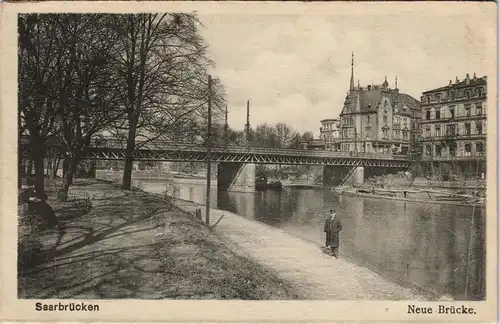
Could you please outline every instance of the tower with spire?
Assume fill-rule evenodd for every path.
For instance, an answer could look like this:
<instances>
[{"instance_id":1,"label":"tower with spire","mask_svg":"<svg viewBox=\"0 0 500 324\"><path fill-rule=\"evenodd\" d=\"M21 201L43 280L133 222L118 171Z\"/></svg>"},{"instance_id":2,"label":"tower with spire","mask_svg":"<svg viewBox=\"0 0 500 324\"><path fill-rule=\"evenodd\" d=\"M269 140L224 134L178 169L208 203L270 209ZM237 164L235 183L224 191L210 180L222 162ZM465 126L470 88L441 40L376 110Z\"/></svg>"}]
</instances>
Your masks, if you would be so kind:
<instances>
[{"instance_id":1,"label":"tower with spire","mask_svg":"<svg viewBox=\"0 0 500 324\"><path fill-rule=\"evenodd\" d=\"M359 78L356 87L354 81L354 53L352 53L351 62L351 71L349 89L340 114L340 135L339 146L341 151L391 154L395 152L399 154L406 154L410 149L410 140L412 132L417 132L418 128L414 126L419 119L417 114L420 110L420 102L409 95L400 92L398 88L397 76L394 80L394 88L390 87L386 75L382 82L377 84L368 84L365 88L360 85Z\"/></svg>"},{"instance_id":2,"label":"tower with spire","mask_svg":"<svg viewBox=\"0 0 500 324\"><path fill-rule=\"evenodd\" d=\"M354 53L352 52L351 69L350 87L350 89L351 91L355 89L354 86L354 76L353 72L354 66Z\"/></svg>"}]
</instances>

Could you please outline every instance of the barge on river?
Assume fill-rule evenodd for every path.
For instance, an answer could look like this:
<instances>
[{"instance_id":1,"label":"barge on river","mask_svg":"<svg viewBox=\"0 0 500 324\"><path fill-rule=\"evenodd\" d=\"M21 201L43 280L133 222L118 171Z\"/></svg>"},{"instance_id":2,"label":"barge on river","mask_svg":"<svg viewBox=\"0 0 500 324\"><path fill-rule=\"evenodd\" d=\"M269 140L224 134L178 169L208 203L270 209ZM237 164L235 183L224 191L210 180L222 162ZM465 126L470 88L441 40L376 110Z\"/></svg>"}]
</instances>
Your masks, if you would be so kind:
<instances>
[{"instance_id":1,"label":"barge on river","mask_svg":"<svg viewBox=\"0 0 500 324\"><path fill-rule=\"evenodd\" d=\"M485 206L486 202L486 198L477 195L449 192L437 190L404 188L400 189L386 189L374 188L368 189L364 188L344 187L336 187L333 192L344 195L383 199L407 201L412 202L422 202L448 205L471 206Z\"/></svg>"}]
</instances>

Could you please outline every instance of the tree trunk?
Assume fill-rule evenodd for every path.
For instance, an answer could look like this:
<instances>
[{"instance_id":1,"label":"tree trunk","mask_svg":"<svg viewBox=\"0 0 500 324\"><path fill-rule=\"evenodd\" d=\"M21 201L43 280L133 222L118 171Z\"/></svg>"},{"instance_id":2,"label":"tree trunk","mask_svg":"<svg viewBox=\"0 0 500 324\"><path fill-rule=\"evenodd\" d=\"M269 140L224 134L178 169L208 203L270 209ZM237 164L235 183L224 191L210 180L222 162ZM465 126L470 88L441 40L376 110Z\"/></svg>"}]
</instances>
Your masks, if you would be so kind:
<instances>
[{"instance_id":1,"label":"tree trunk","mask_svg":"<svg viewBox=\"0 0 500 324\"><path fill-rule=\"evenodd\" d=\"M52 165L54 162L54 158L48 158L47 161L46 171L45 171L47 176L50 176L52 167Z\"/></svg>"},{"instance_id":2,"label":"tree trunk","mask_svg":"<svg viewBox=\"0 0 500 324\"><path fill-rule=\"evenodd\" d=\"M71 157L67 155L64 157L63 164L63 178L66 178L66 176L70 168L71 161ZM71 185L72 185L72 183L68 184ZM72 180L72 177L71 178Z\"/></svg>"},{"instance_id":3,"label":"tree trunk","mask_svg":"<svg viewBox=\"0 0 500 324\"><path fill-rule=\"evenodd\" d=\"M136 131L135 126L131 127L129 132L129 136L127 142L127 146L125 159L123 176L122 183L122 188L125 190L131 190L131 185L132 181L131 177L132 175L133 159L133 153L135 149L135 139Z\"/></svg>"},{"instance_id":4,"label":"tree trunk","mask_svg":"<svg viewBox=\"0 0 500 324\"><path fill-rule=\"evenodd\" d=\"M31 176L33 173L33 159L31 158L29 158L28 163L27 170L26 172L27 176Z\"/></svg>"},{"instance_id":5,"label":"tree trunk","mask_svg":"<svg viewBox=\"0 0 500 324\"><path fill-rule=\"evenodd\" d=\"M63 178L63 182L61 187L59 191L58 192L57 197L59 201L66 201L68 197L68 195L69 187L72 185L73 177L76 171L78 164L78 155L74 154L73 154L69 157L65 158L66 163L68 164L68 168L66 173Z\"/></svg>"},{"instance_id":6,"label":"tree trunk","mask_svg":"<svg viewBox=\"0 0 500 324\"><path fill-rule=\"evenodd\" d=\"M44 195L44 180L45 176L44 159L45 152L44 147L44 143L43 139L33 136L30 141L31 147L31 158L33 161L35 172L35 179L34 184L37 195Z\"/></svg>"},{"instance_id":7,"label":"tree trunk","mask_svg":"<svg viewBox=\"0 0 500 324\"><path fill-rule=\"evenodd\" d=\"M44 193L44 180L45 176L44 159L43 155L40 151L37 155L35 152L35 156L33 156L35 171L35 190L38 196Z\"/></svg>"},{"instance_id":8,"label":"tree trunk","mask_svg":"<svg viewBox=\"0 0 500 324\"><path fill-rule=\"evenodd\" d=\"M51 178L54 179L58 178L57 177L57 172L59 167L60 161L61 160L60 157L56 157L52 166L51 174Z\"/></svg>"}]
</instances>

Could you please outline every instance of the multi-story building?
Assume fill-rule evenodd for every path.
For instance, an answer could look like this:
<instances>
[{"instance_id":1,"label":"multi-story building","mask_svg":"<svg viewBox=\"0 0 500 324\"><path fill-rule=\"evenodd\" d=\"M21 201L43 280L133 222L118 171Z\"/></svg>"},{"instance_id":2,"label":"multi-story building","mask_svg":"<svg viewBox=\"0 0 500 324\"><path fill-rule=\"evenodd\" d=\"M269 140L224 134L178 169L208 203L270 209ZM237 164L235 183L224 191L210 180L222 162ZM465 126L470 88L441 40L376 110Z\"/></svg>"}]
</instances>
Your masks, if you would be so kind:
<instances>
[{"instance_id":1,"label":"multi-story building","mask_svg":"<svg viewBox=\"0 0 500 324\"><path fill-rule=\"evenodd\" d=\"M420 111L420 102L408 94L400 93L396 81L394 90L390 88L387 79L380 85L369 85L365 87L355 86L353 73L354 61L352 60L350 85L340 117L341 144L339 148L343 151L395 154L406 154L410 151L411 137L418 135L418 115Z\"/></svg>"},{"instance_id":2,"label":"multi-story building","mask_svg":"<svg viewBox=\"0 0 500 324\"><path fill-rule=\"evenodd\" d=\"M320 128L320 137L324 142L324 149L332 151L340 151L340 140L339 142L340 136L339 129L340 123L338 119L325 119L320 121L322 125Z\"/></svg>"},{"instance_id":3,"label":"multi-story building","mask_svg":"<svg viewBox=\"0 0 500 324\"><path fill-rule=\"evenodd\" d=\"M450 80L449 85L424 92L421 98L422 102L422 114L420 123L422 134L422 159L427 161L466 160L484 158L486 150L486 135L487 117L486 113L487 83L487 76L477 78L475 73L472 78L467 73L465 79L460 82L457 77L454 83Z\"/></svg>"}]
</instances>

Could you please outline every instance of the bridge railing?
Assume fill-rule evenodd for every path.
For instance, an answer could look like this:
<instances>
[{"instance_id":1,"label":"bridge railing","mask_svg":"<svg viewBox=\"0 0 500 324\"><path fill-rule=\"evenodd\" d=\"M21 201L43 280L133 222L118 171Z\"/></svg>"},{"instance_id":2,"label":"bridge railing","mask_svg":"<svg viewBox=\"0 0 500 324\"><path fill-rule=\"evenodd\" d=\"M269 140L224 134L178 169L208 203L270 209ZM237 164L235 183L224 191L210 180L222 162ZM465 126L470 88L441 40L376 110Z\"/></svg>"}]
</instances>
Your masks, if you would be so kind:
<instances>
[{"instance_id":1,"label":"bridge railing","mask_svg":"<svg viewBox=\"0 0 500 324\"><path fill-rule=\"evenodd\" d=\"M318 150L288 149L257 147L253 146L229 145L218 145L212 147L212 151L222 153L269 155L294 156L307 157L323 157L327 158L332 157L346 157L344 158L354 157L368 159L383 159L408 160L408 155L401 155L377 153L353 152L328 151ZM175 143L167 141L154 141L146 143L137 142L135 146L142 149L159 150L185 151L194 152L206 152L207 148L201 144L197 143ZM91 146L98 148L126 149L126 141L114 139L96 139L92 141Z\"/></svg>"}]
</instances>

